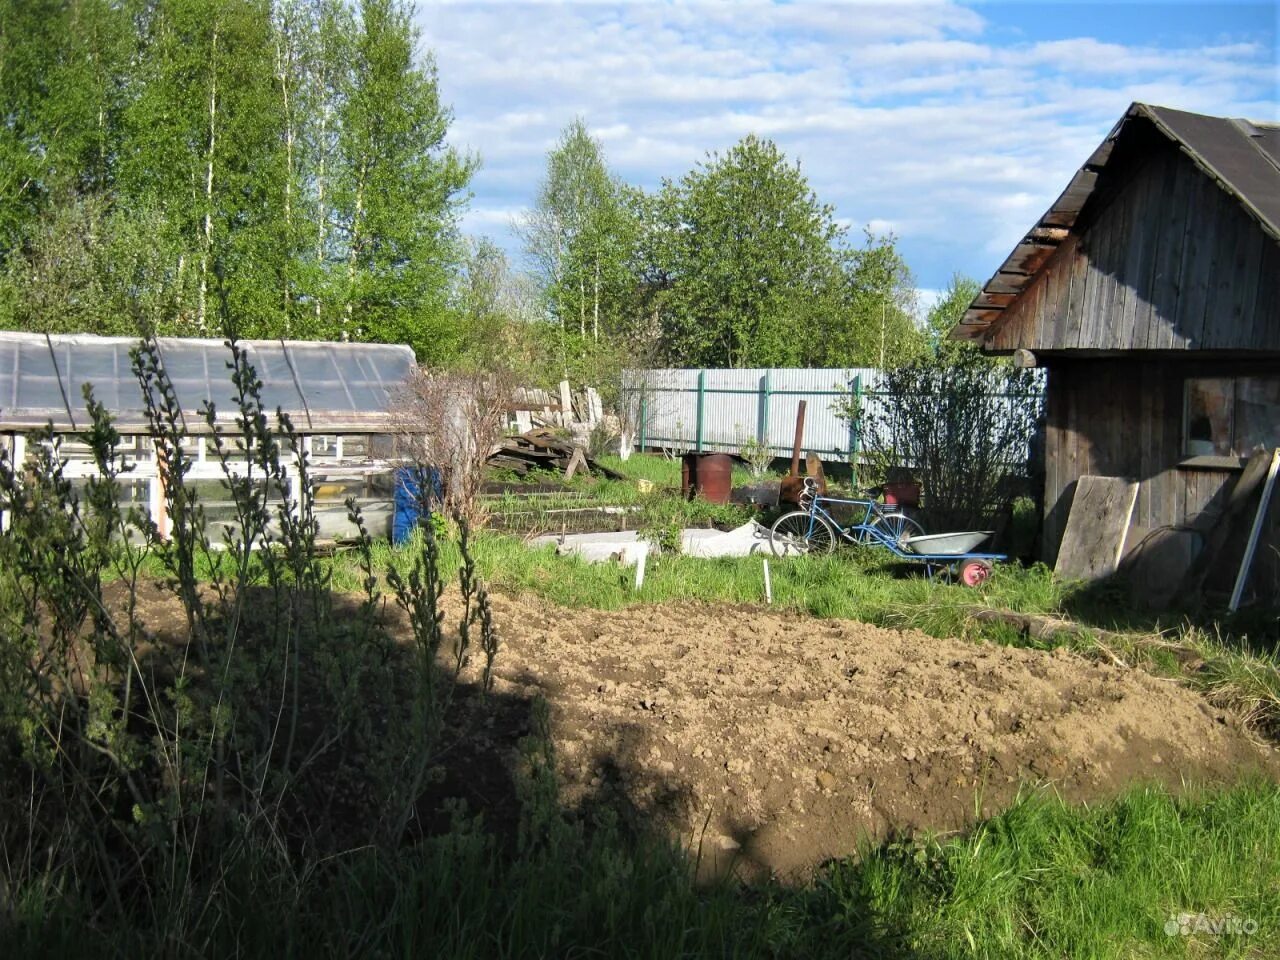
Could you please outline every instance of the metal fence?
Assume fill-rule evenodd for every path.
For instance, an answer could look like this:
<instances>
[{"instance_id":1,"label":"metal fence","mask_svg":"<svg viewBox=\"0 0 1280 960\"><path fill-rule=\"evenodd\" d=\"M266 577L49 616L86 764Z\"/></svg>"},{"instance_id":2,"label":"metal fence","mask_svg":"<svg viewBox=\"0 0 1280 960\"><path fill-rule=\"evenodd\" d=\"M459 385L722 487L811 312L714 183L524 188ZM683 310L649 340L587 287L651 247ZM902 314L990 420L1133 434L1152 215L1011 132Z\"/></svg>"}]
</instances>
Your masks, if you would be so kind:
<instances>
[{"instance_id":1,"label":"metal fence","mask_svg":"<svg viewBox=\"0 0 1280 960\"><path fill-rule=\"evenodd\" d=\"M739 452L751 439L766 446L777 456L790 456L799 401L807 400L803 449L827 461L850 461L858 455L860 444L859 426L840 418L836 413L840 399L855 395L864 423L867 418L878 419L883 410L882 372L873 368L661 369L623 371L622 396L631 422L635 424L638 448Z\"/></svg>"}]
</instances>

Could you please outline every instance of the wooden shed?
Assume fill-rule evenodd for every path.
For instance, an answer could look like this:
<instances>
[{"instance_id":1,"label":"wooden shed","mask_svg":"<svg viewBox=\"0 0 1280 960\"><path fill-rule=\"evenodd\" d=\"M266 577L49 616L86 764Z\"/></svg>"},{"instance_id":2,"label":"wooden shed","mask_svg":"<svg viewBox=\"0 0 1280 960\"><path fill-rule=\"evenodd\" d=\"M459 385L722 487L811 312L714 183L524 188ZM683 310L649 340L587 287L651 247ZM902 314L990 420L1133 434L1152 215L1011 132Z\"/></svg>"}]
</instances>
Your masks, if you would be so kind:
<instances>
[{"instance_id":1,"label":"wooden shed","mask_svg":"<svg viewBox=\"0 0 1280 960\"><path fill-rule=\"evenodd\" d=\"M1135 103L976 297L951 337L977 341L986 353L1010 354L1047 369L1043 559L1054 562L1079 478L1086 474L1134 478L1141 484L1124 547L1130 570L1168 597L1206 543L1250 454L1280 445L1280 125L1206 116ZM1259 555L1279 556L1273 526L1269 540Z\"/></svg>"}]
</instances>

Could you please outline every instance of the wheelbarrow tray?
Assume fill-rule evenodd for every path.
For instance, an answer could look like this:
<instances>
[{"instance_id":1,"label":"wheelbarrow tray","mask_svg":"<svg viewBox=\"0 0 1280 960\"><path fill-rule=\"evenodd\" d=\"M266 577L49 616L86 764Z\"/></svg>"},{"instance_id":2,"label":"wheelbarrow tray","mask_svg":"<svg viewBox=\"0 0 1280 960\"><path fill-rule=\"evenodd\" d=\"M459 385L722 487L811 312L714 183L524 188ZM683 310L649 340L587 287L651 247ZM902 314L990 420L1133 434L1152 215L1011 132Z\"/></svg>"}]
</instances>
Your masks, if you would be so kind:
<instances>
[{"instance_id":1,"label":"wheelbarrow tray","mask_svg":"<svg viewBox=\"0 0 1280 960\"><path fill-rule=\"evenodd\" d=\"M905 551L909 553L934 557L945 556L960 556L968 554L993 535L993 531L968 531L910 537L902 539L901 544Z\"/></svg>"}]
</instances>

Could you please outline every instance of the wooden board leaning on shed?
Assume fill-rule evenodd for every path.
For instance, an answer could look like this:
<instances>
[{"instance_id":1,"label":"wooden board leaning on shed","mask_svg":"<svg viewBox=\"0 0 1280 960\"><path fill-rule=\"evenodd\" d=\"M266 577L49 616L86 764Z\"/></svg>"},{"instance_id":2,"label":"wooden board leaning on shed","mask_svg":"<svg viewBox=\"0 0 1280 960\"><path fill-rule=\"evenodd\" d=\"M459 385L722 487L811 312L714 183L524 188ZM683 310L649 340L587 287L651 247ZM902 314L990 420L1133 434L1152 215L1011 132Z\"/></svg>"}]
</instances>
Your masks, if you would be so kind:
<instances>
[{"instance_id":1,"label":"wooden board leaning on shed","mask_svg":"<svg viewBox=\"0 0 1280 960\"><path fill-rule=\"evenodd\" d=\"M1085 475L1079 478L1055 566L1055 574L1066 579L1097 580L1114 574L1118 568L1139 488L1138 482L1122 478Z\"/></svg>"},{"instance_id":2,"label":"wooden board leaning on shed","mask_svg":"<svg viewBox=\"0 0 1280 960\"><path fill-rule=\"evenodd\" d=\"M1193 605L1202 600L1208 600L1215 603L1225 601L1231 593L1243 559L1251 528L1258 510L1272 457L1272 451L1259 451L1252 456L1230 490L1222 513L1208 532L1203 548L1194 560L1182 582L1179 593L1185 603Z\"/></svg>"}]
</instances>

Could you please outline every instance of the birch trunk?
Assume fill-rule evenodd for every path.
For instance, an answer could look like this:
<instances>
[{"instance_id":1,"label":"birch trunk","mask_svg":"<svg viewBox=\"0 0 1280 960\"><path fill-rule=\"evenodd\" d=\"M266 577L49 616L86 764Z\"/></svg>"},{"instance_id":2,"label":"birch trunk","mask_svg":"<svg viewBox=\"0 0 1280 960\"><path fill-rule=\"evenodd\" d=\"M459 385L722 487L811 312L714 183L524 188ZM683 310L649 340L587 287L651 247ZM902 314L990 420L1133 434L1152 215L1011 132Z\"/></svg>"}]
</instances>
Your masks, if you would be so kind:
<instances>
[{"instance_id":1,"label":"birch trunk","mask_svg":"<svg viewBox=\"0 0 1280 960\"><path fill-rule=\"evenodd\" d=\"M281 12L282 18L276 44L277 66L277 76L279 80L285 121L286 177L284 188L284 216L287 245L291 248L293 240L292 199L294 176L294 153L295 131L291 105L289 81L292 62L291 51L286 50L288 5ZM291 317L291 289L288 254L286 252L282 294L284 314L284 329L286 334L290 333Z\"/></svg>"},{"instance_id":2,"label":"birch trunk","mask_svg":"<svg viewBox=\"0 0 1280 960\"><path fill-rule=\"evenodd\" d=\"M214 160L217 135L217 88L218 66L217 62L218 34L216 26L212 34L211 47L211 79L209 109L209 130L206 160L204 233L200 267L200 278L197 311L197 329L203 336L207 331L207 300L209 263L212 249L212 220L214 176Z\"/></svg>"},{"instance_id":3,"label":"birch trunk","mask_svg":"<svg viewBox=\"0 0 1280 960\"><path fill-rule=\"evenodd\" d=\"M357 258L361 242L360 233L361 218L363 211L363 200L368 170L368 157L362 157L356 188L355 207L352 220L350 244L348 253L347 278L347 295L342 324L341 339L346 342L351 339L351 322L353 314L352 296L356 272Z\"/></svg>"},{"instance_id":4,"label":"birch trunk","mask_svg":"<svg viewBox=\"0 0 1280 960\"><path fill-rule=\"evenodd\" d=\"M593 303L593 338L595 342L599 341L600 288L600 261L598 255L595 261L594 278Z\"/></svg>"},{"instance_id":5,"label":"birch trunk","mask_svg":"<svg viewBox=\"0 0 1280 960\"><path fill-rule=\"evenodd\" d=\"M325 205L327 162L327 135L332 106L326 102L321 112L319 135L319 162L317 176L317 237L315 255L317 270L321 269L324 262L324 247L326 239L327 212ZM321 333L323 296L319 287L314 291L315 306L316 334Z\"/></svg>"}]
</instances>

